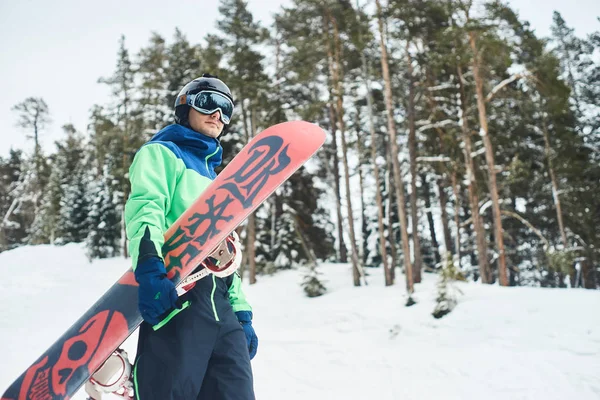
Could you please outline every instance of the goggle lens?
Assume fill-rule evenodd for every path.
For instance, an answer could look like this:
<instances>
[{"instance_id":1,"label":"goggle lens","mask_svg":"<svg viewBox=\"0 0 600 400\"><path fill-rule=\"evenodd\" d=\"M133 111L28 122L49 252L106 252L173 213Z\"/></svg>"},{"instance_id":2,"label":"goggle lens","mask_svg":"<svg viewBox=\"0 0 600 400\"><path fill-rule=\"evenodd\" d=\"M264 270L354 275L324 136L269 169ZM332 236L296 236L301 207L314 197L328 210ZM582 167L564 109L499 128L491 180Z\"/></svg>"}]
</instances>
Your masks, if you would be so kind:
<instances>
[{"instance_id":1,"label":"goggle lens","mask_svg":"<svg viewBox=\"0 0 600 400\"><path fill-rule=\"evenodd\" d=\"M230 99L220 93L212 91L205 90L193 95L187 95L187 104L202 114L209 115L217 111L220 111L220 119L225 124L229 124L233 115L234 105Z\"/></svg>"}]
</instances>

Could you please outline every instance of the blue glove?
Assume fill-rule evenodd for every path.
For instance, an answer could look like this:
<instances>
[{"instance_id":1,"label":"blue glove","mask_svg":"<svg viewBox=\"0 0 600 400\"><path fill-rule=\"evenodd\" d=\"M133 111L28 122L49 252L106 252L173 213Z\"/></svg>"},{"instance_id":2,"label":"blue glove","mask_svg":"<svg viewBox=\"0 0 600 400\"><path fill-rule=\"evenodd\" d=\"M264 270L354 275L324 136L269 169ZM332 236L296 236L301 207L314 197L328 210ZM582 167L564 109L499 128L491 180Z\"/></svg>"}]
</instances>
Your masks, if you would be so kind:
<instances>
[{"instance_id":1,"label":"blue glove","mask_svg":"<svg viewBox=\"0 0 600 400\"><path fill-rule=\"evenodd\" d=\"M135 276L136 280L139 284L138 297L138 306L141 314L144 320L152 325L157 325L173 308L181 308L181 303L178 297L175 286L167 277L166 269L162 260L158 257L150 257L139 262L135 270Z\"/></svg>"},{"instance_id":2,"label":"blue glove","mask_svg":"<svg viewBox=\"0 0 600 400\"><path fill-rule=\"evenodd\" d=\"M246 337L250 358L253 359L257 352L258 344L258 338L252 326L252 312L248 311L237 311L236 315L244 331Z\"/></svg>"}]
</instances>

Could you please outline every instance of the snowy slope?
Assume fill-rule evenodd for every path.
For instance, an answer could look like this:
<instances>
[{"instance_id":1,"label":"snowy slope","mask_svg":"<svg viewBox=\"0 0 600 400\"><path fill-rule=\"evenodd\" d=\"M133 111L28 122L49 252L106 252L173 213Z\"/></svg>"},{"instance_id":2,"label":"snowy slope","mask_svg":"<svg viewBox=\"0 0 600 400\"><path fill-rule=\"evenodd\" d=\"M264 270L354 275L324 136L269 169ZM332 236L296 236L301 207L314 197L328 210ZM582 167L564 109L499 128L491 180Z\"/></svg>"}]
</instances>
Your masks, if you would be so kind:
<instances>
[{"instance_id":1,"label":"snowy slope","mask_svg":"<svg viewBox=\"0 0 600 400\"><path fill-rule=\"evenodd\" d=\"M600 315L591 313L600 306L600 291L489 287L476 284L461 284L462 296L456 309L441 320L433 319L435 276L425 275L425 282L417 286L417 305L405 309L403 284L385 288L381 270L371 270L369 287L353 288L349 266L341 264L325 264L320 267L329 292L320 298L308 299L301 293L301 271L287 271L271 277L259 277L259 284L245 288L255 310L255 327L260 340L259 351L253 363L258 400L379 399L503 399L600 399ZM0 254L0 350L4 356L0 369L0 393L28 366L118 278L127 267L127 260L115 259L87 262L80 244L61 247L44 246L24 247ZM132 336L124 346L133 359L136 338ZM81 392L75 399L86 398Z\"/></svg>"}]
</instances>

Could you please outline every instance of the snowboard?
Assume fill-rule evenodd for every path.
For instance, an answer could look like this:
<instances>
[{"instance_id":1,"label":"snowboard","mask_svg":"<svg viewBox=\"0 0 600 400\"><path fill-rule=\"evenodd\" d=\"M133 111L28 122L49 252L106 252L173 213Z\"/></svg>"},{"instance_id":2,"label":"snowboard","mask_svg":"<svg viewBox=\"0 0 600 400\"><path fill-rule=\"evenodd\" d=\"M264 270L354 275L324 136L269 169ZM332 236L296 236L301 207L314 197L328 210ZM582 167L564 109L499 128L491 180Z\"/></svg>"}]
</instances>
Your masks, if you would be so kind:
<instances>
[{"instance_id":1,"label":"snowboard","mask_svg":"<svg viewBox=\"0 0 600 400\"><path fill-rule=\"evenodd\" d=\"M263 202L322 146L325 140L325 132L315 124L302 121L293 121L274 125L255 136L225 168L183 215L167 230L162 250L169 277L176 286L199 265L201 261ZM138 285L130 268L119 280L10 386L2 396L0 400L69 400L111 354L143 323L138 308Z\"/></svg>"}]
</instances>

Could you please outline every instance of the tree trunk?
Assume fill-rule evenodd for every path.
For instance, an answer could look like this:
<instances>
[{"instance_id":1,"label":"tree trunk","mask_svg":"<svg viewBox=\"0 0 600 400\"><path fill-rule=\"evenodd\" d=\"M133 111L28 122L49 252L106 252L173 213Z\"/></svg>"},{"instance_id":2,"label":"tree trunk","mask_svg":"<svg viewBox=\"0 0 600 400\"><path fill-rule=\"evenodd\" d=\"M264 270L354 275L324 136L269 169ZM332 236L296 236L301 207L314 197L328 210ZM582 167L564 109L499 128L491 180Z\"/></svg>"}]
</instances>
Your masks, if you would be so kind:
<instances>
[{"instance_id":1,"label":"tree trunk","mask_svg":"<svg viewBox=\"0 0 600 400\"><path fill-rule=\"evenodd\" d=\"M246 267L249 263L251 258L250 253L255 251L249 249L254 246L254 241L250 241L250 215L245 226L246 236L246 243L245 250L242 255L242 261L239 270L239 274L242 280L244 278ZM247 112L243 95L244 91L241 87L240 94L241 101L239 102L242 115L242 123L245 136L246 143L250 142L250 129L248 126L248 112Z\"/></svg>"},{"instance_id":2,"label":"tree trunk","mask_svg":"<svg viewBox=\"0 0 600 400\"><path fill-rule=\"evenodd\" d=\"M409 130L408 141L409 156L410 162L411 187L410 200L413 247L414 256L413 273L415 283L421 283L422 258L419 234L419 220L417 202L418 202L417 183L417 165L416 156L417 150L415 120L415 95L412 59L409 52L410 41L407 41L405 52L406 56L409 88L408 105L407 113Z\"/></svg>"},{"instance_id":3,"label":"tree trunk","mask_svg":"<svg viewBox=\"0 0 600 400\"><path fill-rule=\"evenodd\" d=\"M333 53L334 57L330 57L330 69L333 73L333 81L336 94L336 106L338 127L340 131L340 135L342 148L342 161L344 169L344 174L346 198L348 221L348 229L350 238L351 258L353 269L353 281L355 286L360 286L361 269L356 241L352 203L352 198L350 186L350 176L347 153L348 152L345 134L344 112L343 105L343 73L340 58L341 51L339 41L339 34L336 21L330 15L329 17L334 29L334 48ZM331 53L330 46L327 53Z\"/></svg>"},{"instance_id":4,"label":"tree trunk","mask_svg":"<svg viewBox=\"0 0 600 400\"><path fill-rule=\"evenodd\" d=\"M361 52L362 69L367 91L367 105L369 120L370 138L371 140L370 151L373 167L373 172L375 180L375 188L376 202L378 217L379 244L384 274L385 287L393 284L392 270L388 261L385 236L384 217L384 211L381 190L380 173L377 161L377 144L373 111L373 103L366 59L364 52Z\"/></svg>"},{"instance_id":5,"label":"tree trunk","mask_svg":"<svg viewBox=\"0 0 600 400\"><path fill-rule=\"evenodd\" d=\"M470 238L475 238L475 242L474 244L469 241L466 247L466 251L470 260L470 265L478 265L478 260L477 239L476 235L473 230L471 224L465 223L463 227L465 233L465 237ZM472 219L471 209L467 202L461 202L461 206L466 220ZM480 279L481 275L481 271L479 268L473 272L473 279L475 282Z\"/></svg>"},{"instance_id":6,"label":"tree trunk","mask_svg":"<svg viewBox=\"0 0 600 400\"><path fill-rule=\"evenodd\" d=\"M275 262L274 248L275 248L277 232L276 231L277 227L278 207L278 200L277 191L271 195L271 203L270 212L271 216L270 237L270 253L271 261ZM281 77L282 79L281 58L281 41L278 33L276 31L275 38L275 77L277 84L276 90L278 98L282 99Z\"/></svg>"},{"instance_id":7,"label":"tree trunk","mask_svg":"<svg viewBox=\"0 0 600 400\"><path fill-rule=\"evenodd\" d=\"M306 225L301 221L299 217L294 210L294 225L296 233L301 243L303 249L310 264L312 269L316 268L318 265L318 261L310 244L305 238L302 232L302 228Z\"/></svg>"},{"instance_id":8,"label":"tree trunk","mask_svg":"<svg viewBox=\"0 0 600 400\"><path fill-rule=\"evenodd\" d=\"M367 226L367 218L365 214L365 202L364 197L365 193L364 186L363 168L364 164L364 158L363 154L364 152L361 137L359 113L356 114L357 141L358 163L359 184L360 194L360 204L361 226L361 237L359 249L361 266L366 264L366 256Z\"/></svg>"},{"instance_id":9,"label":"tree trunk","mask_svg":"<svg viewBox=\"0 0 600 400\"><path fill-rule=\"evenodd\" d=\"M329 95L330 100L328 106L332 137L333 168L334 182L334 186L336 205L337 228L338 242L338 251L339 261L343 263L347 263L347 249L344 241L343 230L343 219L342 215L340 179L339 164L337 141L337 128L336 117L334 107L333 83L330 82ZM326 31L324 40L329 40Z\"/></svg>"},{"instance_id":10,"label":"tree trunk","mask_svg":"<svg viewBox=\"0 0 600 400\"><path fill-rule=\"evenodd\" d=\"M430 233L435 261L436 265L440 265L441 259L439 249L439 245L436 237L436 233L434 220L433 215L431 209L431 198L430 200L431 193L429 185L427 181L427 177L423 173L421 176L421 181L424 188L424 196L426 212Z\"/></svg>"},{"instance_id":11,"label":"tree trunk","mask_svg":"<svg viewBox=\"0 0 600 400\"><path fill-rule=\"evenodd\" d=\"M256 219L255 212L252 212L248 218L247 248L246 250L248 254L249 276L249 284L255 284L257 280L256 279L256 250L255 246L256 236ZM250 112L250 131L251 137L249 137L247 143L256 135L256 119L255 112L251 107Z\"/></svg>"},{"instance_id":12,"label":"tree trunk","mask_svg":"<svg viewBox=\"0 0 600 400\"><path fill-rule=\"evenodd\" d=\"M483 140L489 177L489 189L491 197L495 231L494 235L498 254L498 269L500 285L505 286L509 285L503 236L503 232L498 192L496 178L496 170L493 149L489 134L484 93L483 92L483 79L480 74L480 56L477 46L474 32L469 32L469 38L470 46L473 52L472 67L476 86L477 104L479 114L480 130L480 135Z\"/></svg>"},{"instance_id":13,"label":"tree trunk","mask_svg":"<svg viewBox=\"0 0 600 400\"><path fill-rule=\"evenodd\" d=\"M476 239L477 255L480 275L483 283L492 283L491 273L488 262L487 243L484 227L479 212L479 200L477 190L477 185L475 171L475 165L472 156L472 145L468 121L466 99L462 69L459 64L457 68L461 102L461 110L462 114L461 119L461 126L462 138L465 145L463 151L464 154L468 185L468 189L470 209Z\"/></svg>"},{"instance_id":14,"label":"tree trunk","mask_svg":"<svg viewBox=\"0 0 600 400\"><path fill-rule=\"evenodd\" d=\"M460 232L460 203L459 188L457 180L456 172L452 170L451 177L451 182L453 191L453 195L455 200L454 205L454 221L456 228L455 238L455 242L454 247L456 260L455 264L459 269L461 266L461 257L462 259L460 240L461 235Z\"/></svg>"},{"instance_id":15,"label":"tree trunk","mask_svg":"<svg viewBox=\"0 0 600 400\"><path fill-rule=\"evenodd\" d=\"M414 283L407 228L407 221L405 207L405 199L404 188L400 172L400 168L398 158L398 149L396 135L396 129L393 110L393 105L391 85L387 55L387 51L385 43L382 14L380 1L376 0L380 38L381 54L381 64L383 76L385 84L385 98L388 123L388 128L390 139L390 148L396 198L401 227L402 244L405 270L406 272L406 283L409 296L414 292Z\"/></svg>"},{"instance_id":16,"label":"tree trunk","mask_svg":"<svg viewBox=\"0 0 600 400\"><path fill-rule=\"evenodd\" d=\"M543 117L543 134L545 146L545 153L547 160L549 173L551 178L552 190L553 198L556 209L557 219L560 233L564 248L569 248L563 221L563 217L559 192L558 181L554 170L552 158L552 150L550 144L550 140L545 115Z\"/></svg>"},{"instance_id":17,"label":"tree trunk","mask_svg":"<svg viewBox=\"0 0 600 400\"><path fill-rule=\"evenodd\" d=\"M582 286L587 289L596 289L597 287L596 273L595 269L594 264L590 258L586 257L581 261Z\"/></svg>"},{"instance_id":18,"label":"tree trunk","mask_svg":"<svg viewBox=\"0 0 600 400\"><path fill-rule=\"evenodd\" d=\"M122 164L122 168L123 174L126 174L128 170L129 130L128 121L128 93L125 87L123 88L124 100L123 104L124 112L124 126ZM125 208L129 195L129 190L130 184L128 179L122 179L123 186L122 211L122 239L123 254L125 258L128 258L128 243L126 231L125 216Z\"/></svg>"},{"instance_id":19,"label":"tree trunk","mask_svg":"<svg viewBox=\"0 0 600 400\"><path fill-rule=\"evenodd\" d=\"M447 253L456 253L456 249L453 249L452 239L450 230L448 213L446 209L449 201L443 182L445 181L441 178L436 180L436 184L438 189L441 215L443 238L444 236L444 245Z\"/></svg>"},{"instance_id":20,"label":"tree trunk","mask_svg":"<svg viewBox=\"0 0 600 400\"><path fill-rule=\"evenodd\" d=\"M39 107L36 107L35 112L35 116L33 121L34 135L34 160L36 175L36 192L42 194L41 164L40 160L41 152L41 147L39 141L39 132L38 121L40 117L40 112ZM34 205L35 213L37 213L38 206L41 199L35 199Z\"/></svg>"},{"instance_id":21,"label":"tree trunk","mask_svg":"<svg viewBox=\"0 0 600 400\"><path fill-rule=\"evenodd\" d=\"M386 181L385 183L388 195L386 202L386 207L388 226L388 234L390 246L391 260L390 273L392 280L392 284L395 280L395 269L398 265L396 244L396 237L394 227L394 222L392 209L394 201L394 193L395 191L393 186L391 154L390 155L389 146L387 146L386 159L387 166Z\"/></svg>"},{"instance_id":22,"label":"tree trunk","mask_svg":"<svg viewBox=\"0 0 600 400\"><path fill-rule=\"evenodd\" d=\"M277 197L276 193L273 193L271 201L271 211L270 209L271 216L270 239L270 249L271 253L274 250L276 241L275 239L277 234L276 232L277 218ZM270 254L273 255L273 253ZM274 259L271 260L274 261Z\"/></svg>"}]
</instances>

